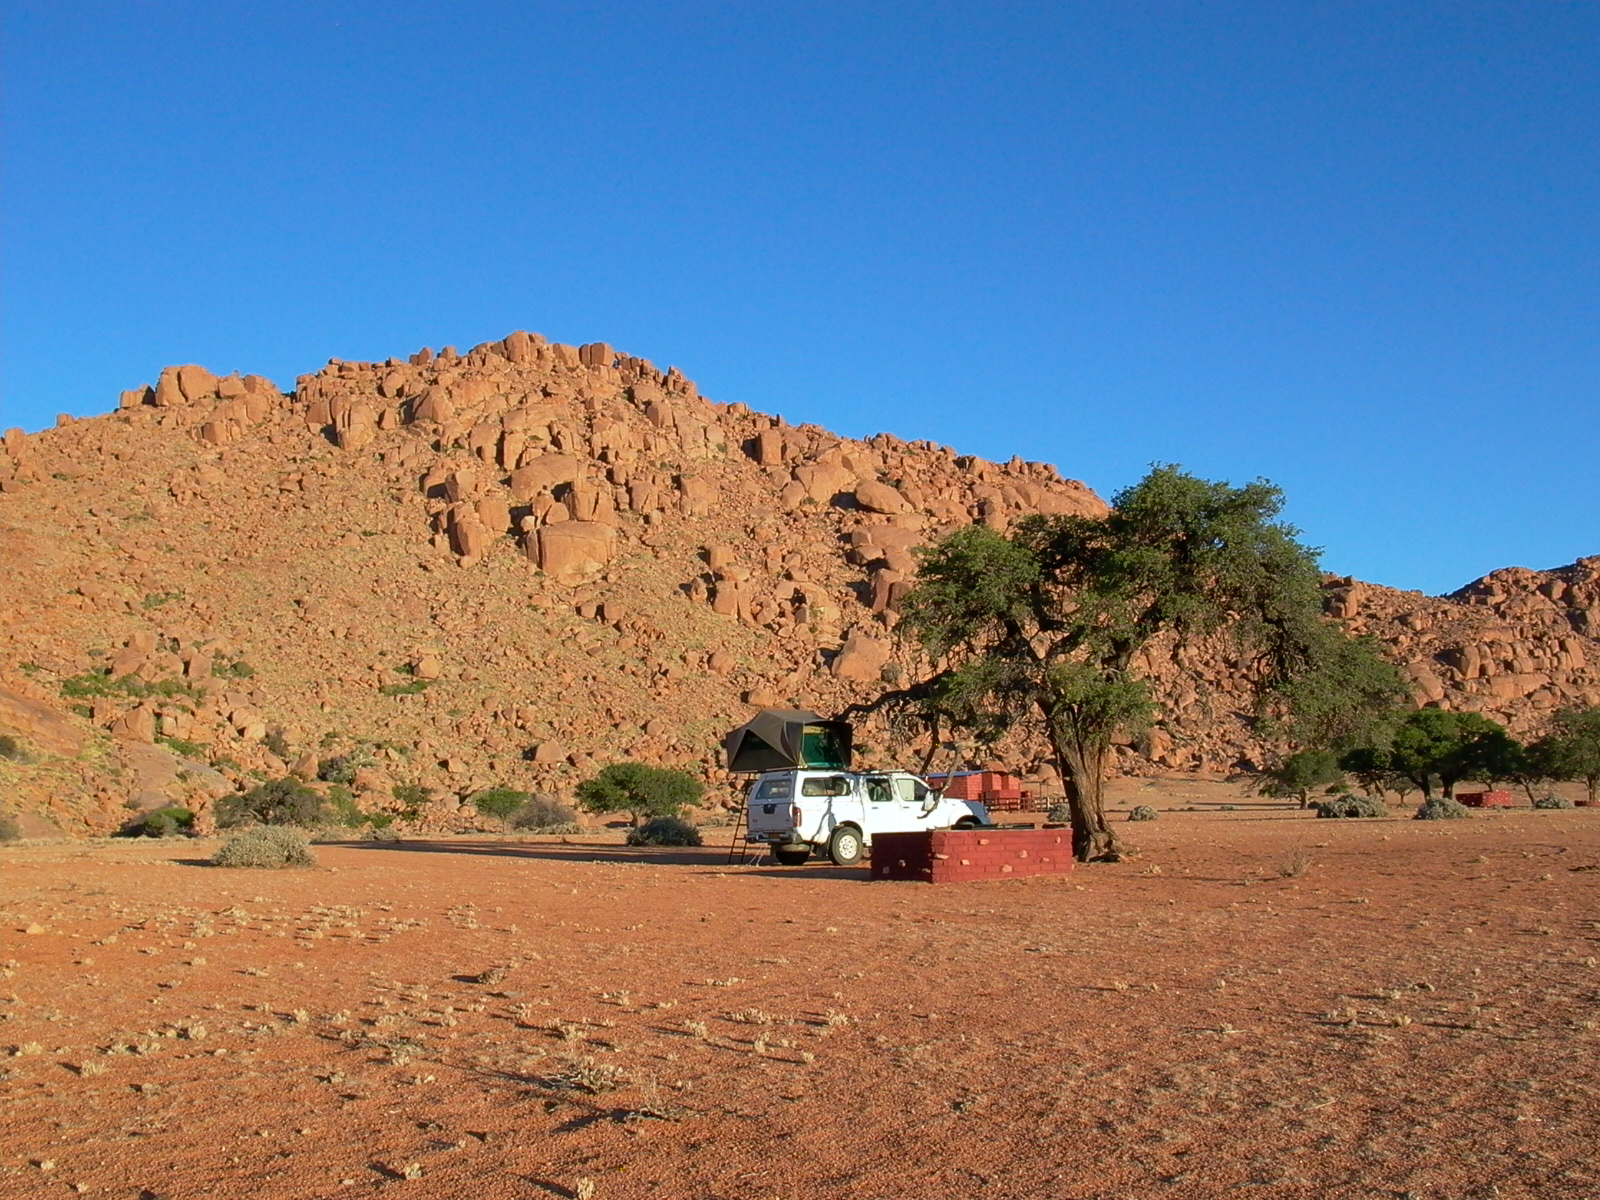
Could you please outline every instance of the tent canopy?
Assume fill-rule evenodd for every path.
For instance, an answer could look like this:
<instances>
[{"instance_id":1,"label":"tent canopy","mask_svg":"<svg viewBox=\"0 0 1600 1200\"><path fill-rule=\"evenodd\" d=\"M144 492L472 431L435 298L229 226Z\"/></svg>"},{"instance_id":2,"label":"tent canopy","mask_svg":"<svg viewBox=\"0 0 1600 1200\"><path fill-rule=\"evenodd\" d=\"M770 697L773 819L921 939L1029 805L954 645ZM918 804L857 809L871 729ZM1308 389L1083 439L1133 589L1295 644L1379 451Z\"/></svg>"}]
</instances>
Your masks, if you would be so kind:
<instances>
[{"instance_id":1,"label":"tent canopy","mask_svg":"<svg viewBox=\"0 0 1600 1200\"><path fill-rule=\"evenodd\" d=\"M729 771L751 773L800 767L847 769L851 763L852 733L849 723L824 719L806 710L765 709L724 738Z\"/></svg>"}]
</instances>

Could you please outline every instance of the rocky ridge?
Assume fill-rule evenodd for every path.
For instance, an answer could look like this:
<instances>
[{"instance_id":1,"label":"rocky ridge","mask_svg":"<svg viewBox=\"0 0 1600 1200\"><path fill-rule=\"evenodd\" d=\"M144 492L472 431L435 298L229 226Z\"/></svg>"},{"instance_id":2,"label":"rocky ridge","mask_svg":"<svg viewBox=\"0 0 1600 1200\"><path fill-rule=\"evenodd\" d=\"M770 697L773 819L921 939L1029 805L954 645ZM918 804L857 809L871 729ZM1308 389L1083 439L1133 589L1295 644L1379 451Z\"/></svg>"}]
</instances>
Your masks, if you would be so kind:
<instances>
[{"instance_id":1,"label":"rocky ridge","mask_svg":"<svg viewBox=\"0 0 1600 1200\"><path fill-rule=\"evenodd\" d=\"M973 520L1001 528L1029 512L1104 514L1103 500L1042 462L991 463L926 441L854 440L704 398L688 378L598 343L573 348L520 332L459 355L448 349L377 363L333 361L284 393L262 377L169 366L154 385L123 392L115 413L4 437L0 489L7 581L0 633L0 725L20 737L25 759L0 760L13 809L73 833L107 831L138 809L180 800L200 810L236 785L345 755L362 805L397 808L396 783L429 790L424 819L438 828L474 819L463 798L492 783L560 793L603 762L625 756L693 766L718 783L717 736L756 707L786 702L834 710L920 669L892 636L900 599L915 580L914 548ZM1328 611L1387 645L1415 682L1419 702L1481 710L1525 732L1561 702L1600 699L1600 557L1552 572L1501 570L1444 599L1329 578ZM1215 647L1163 646L1144 661L1162 702L1162 721L1118 753L1123 770L1227 771L1256 755L1236 667ZM1018 745L1009 762L1049 789L1052 772ZM915 753L868 729L869 758Z\"/></svg>"}]
</instances>

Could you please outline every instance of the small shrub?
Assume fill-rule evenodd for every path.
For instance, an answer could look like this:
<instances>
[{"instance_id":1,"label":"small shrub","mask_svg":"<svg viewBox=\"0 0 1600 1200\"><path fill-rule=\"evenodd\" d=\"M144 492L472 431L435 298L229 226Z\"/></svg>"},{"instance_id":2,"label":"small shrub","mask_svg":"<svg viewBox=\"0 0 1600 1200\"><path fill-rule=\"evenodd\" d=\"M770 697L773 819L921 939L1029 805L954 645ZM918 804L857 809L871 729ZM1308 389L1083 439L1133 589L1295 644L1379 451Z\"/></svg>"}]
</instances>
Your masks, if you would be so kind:
<instances>
[{"instance_id":1,"label":"small shrub","mask_svg":"<svg viewBox=\"0 0 1600 1200\"><path fill-rule=\"evenodd\" d=\"M1283 878L1297 878L1305 874L1313 864L1309 851L1303 846L1297 845L1288 850L1279 861L1276 868L1279 876Z\"/></svg>"},{"instance_id":2,"label":"small shrub","mask_svg":"<svg viewBox=\"0 0 1600 1200\"><path fill-rule=\"evenodd\" d=\"M502 820L509 820L534 798L528 793L505 787L484 789L472 796L472 802L480 814Z\"/></svg>"},{"instance_id":3,"label":"small shrub","mask_svg":"<svg viewBox=\"0 0 1600 1200\"><path fill-rule=\"evenodd\" d=\"M629 846L699 846L703 844L699 831L693 826L679 818L670 816L652 818L639 827L630 830L626 840Z\"/></svg>"},{"instance_id":4,"label":"small shrub","mask_svg":"<svg viewBox=\"0 0 1600 1200\"><path fill-rule=\"evenodd\" d=\"M1127 819L1131 821L1152 821L1158 818L1157 810L1150 805L1138 805L1131 810Z\"/></svg>"},{"instance_id":5,"label":"small shrub","mask_svg":"<svg viewBox=\"0 0 1600 1200\"><path fill-rule=\"evenodd\" d=\"M281 760L288 761L292 755L292 751L282 728L274 728L262 739L262 745L275 756Z\"/></svg>"},{"instance_id":6,"label":"small shrub","mask_svg":"<svg viewBox=\"0 0 1600 1200\"><path fill-rule=\"evenodd\" d=\"M12 735L0 735L0 758L22 762L28 761L28 756L20 740Z\"/></svg>"},{"instance_id":7,"label":"small shrub","mask_svg":"<svg viewBox=\"0 0 1600 1200\"><path fill-rule=\"evenodd\" d=\"M402 806L401 819L415 820L419 817L430 796L428 789L418 784L397 784L392 787L393 798Z\"/></svg>"},{"instance_id":8,"label":"small shrub","mask_svg":"<svg viewBox=\"0 0 1600 1200\"><path fill-rule=\"evenodd\" d=\"M1547 810L1567 810L1575 807L1572 801L1552 793L1537 798L1533 804L1534 809Z\"/></svg>"},{"instance_id":9,"label":"small shrub","mask_svg":"<svg viewBox=\"0 0 1600 1200\"><path fill-rule=\"evenodd\" d=\"M0 843L20 840L22 836L20 826L16 819L9 815L0 815Z\"/></svg>"},{"instance_id":10,"label":"small shrub","mask_svg":"<svg viewBox=\"0 0 1600 1200\"><path fill-rule=\"evenodd\" d=\"M380 685L379 690L380 694L388 696L416 695L425 692L433 681L425 679L412 679L405 682L397 682Z\"/></svg>"},{"instance_id":11,"label":"small shrub","mask_svg":"<svg viewBox=\"0 0 1600 1200\"><path fill-rule=\"evenodd\" d=\"M195 815L190 809L178 805L169 805L146 813L134 819L123 831L124 835L156 838L186 836L192 833Z\"/></svg>"},{"instance_id":12,"label":"small shrub","mask_svg":"<svg viewBox=\"0 0 1600 1200\"><path fill-rule=\"evenodd\" d=\"M575 811L549 795L540 793L530 796L525 804L511 819L513 828L542 832L573 832L578 829Z\"/></svg>"},{"instance_id":13,"label":"small shrub","mask_svg":"<svg viewBox=\"0 0 1600 1200\"><path fill-rule=\"evenodd\" d=\"M1064 800L1054 804L1047 813L1047 821L1051 823L1064 824L1070 824L1072 817L1071 806Z\"/></svg>"},{"instance_id":14,"label":"small shrub","mask_svg":"<svg viewBox=\"0 0 1600 1200\"><path fill-rule=\"evenodd\" d=\"M228 839L217 851L212 860L216 866L247 868L273 868L314 865L315 860L308 847L309 837L305 832L283 826L254 826Z\"/></svg>"},{"instance_id":15,"label":"small shrub","mask_svg":"<svg viewBox=\"0 0 1600 1200\"><path fill-rule=\"evenodd\" d=\"M1381 800L1370 796L1348 794L1334 798L1317 802L1312 806L1318 818L1351 819L1384 817L1388 815L1387 808Z\"/></svg>"},{"instance_id":16,"label":"small shrub","mask_svg":"<svg viewBox=\"0 0 1600 1200\"><path fill-rule=\"evenodd\" d=\"M1428 799L1419 807L1414 815L1414 819L1420 820L1461 819L1471 816L1469 809L1453 799L1440 796Z\"/></svg>"},{"instance_id":17,"label":"small shrub","mask_svg":"<svg viewBox=\"0 0 1600 1200\"><path fill-rule=\"evenodd\" d=\"M167 747L180 757L203 763L209 762L209 748L202 744L174 737L157 735L156 741Z\"/></svg>"},{"instance_id":18,"label":"small shrub","mask_svg":"<svg viewBox=\"0 0 1600 1200\"><path fill-rule=\"evenodd\" d=\"M353 793L344 784L333 784L327 791L327 804L336 823L348 828L358 828L367 823L367 817L358 806Z\"/></svg>"},{"instance_id":19,"label":"small shrub","mask_svg":"<svg viewBox=\"0 0 1600 1200\"><path fill-rule=\"evenodd\" d=\"M227 828L252 823L275 826L290 825L312 828L327 822L328 806L323 797L294 777L285 777L275 781L265 782L247 792L222 797L217 803L217 820L220 827Z\"/></svg>"},{"instance_id":20,"label":"small shrub","mask_svg":"<svg viewBox=\"0 0 1600 1200\"><path fill-rule=\"evenodd\" d=\"M378 766L377 760L368 747L358 746L345 754L333 756L319 760L317 777L320 781L347 785L354 782L355 775L358 770Z\"/></svg>"},{"instance_id":21,"label":"small shrub","mask_svg":"<svg viewBox=\"0 0 1600 1200\"><path fill-rule=\"evenodd\" d=\"M577 797L586 808L594 812L629 812L636 826L641 818L678 815L685 809L698 803L704 794L704 784L687 772L629 761L609 764L594 778L583 782L577 787Z\"/></svg>"}]
</instances>

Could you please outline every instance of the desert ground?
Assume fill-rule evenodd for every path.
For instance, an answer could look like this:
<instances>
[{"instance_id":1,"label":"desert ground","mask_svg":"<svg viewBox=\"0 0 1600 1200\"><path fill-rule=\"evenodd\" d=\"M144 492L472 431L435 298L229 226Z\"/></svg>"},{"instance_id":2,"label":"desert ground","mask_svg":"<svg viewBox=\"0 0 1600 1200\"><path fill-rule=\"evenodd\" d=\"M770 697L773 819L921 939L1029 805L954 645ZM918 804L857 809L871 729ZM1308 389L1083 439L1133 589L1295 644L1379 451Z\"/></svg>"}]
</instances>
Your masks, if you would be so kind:
<instances>
[{"instance_id":1,"label":"desert ground","mask_svg":"<svg viewBox=\"0 0 1600 1200\"><path fill-rule=\"evenodd\" d=\"M710 829L704 850L625 850L619 832L575 838L452 838L318 845L315 868L225 871L205 864L215 842L107 840L4 849L4 1091L7 1113L0 1186L7 1196L314 1198L389 1192L402 1197L928 1198L933 1197L1592 1197L1600 1193L1600 810L1488 812L1463 822L1333 821L1228 794L1223 784L1120 782L1117 803L1154 803L1160 819L1127 827L1140 853L1062 877L936 886L871 881L865 869L727 862L727 830Z\"/></svg>"}]
</instances>

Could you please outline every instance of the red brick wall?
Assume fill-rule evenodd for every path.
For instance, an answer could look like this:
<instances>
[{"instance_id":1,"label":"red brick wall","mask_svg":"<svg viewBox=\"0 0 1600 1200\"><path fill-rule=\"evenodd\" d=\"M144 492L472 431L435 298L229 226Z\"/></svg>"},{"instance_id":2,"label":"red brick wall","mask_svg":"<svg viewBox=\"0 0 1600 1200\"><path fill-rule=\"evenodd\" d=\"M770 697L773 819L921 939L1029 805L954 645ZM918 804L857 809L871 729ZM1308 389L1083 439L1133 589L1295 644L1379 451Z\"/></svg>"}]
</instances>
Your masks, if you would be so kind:
<instances>
[{"instance_id":1,"label":"red brick wall","mask_svg":"<svg viewBox=\"0 0 1600 1200\"><path fill-rule=\"evenodd\" d=\"M1069 829L1035 830L952 830L912 833L879 834L874 837L871 860L872 878L886 880L912 880L937 883L1068 873L1074 866Z\"/></svg>"}]
</instances>

